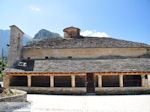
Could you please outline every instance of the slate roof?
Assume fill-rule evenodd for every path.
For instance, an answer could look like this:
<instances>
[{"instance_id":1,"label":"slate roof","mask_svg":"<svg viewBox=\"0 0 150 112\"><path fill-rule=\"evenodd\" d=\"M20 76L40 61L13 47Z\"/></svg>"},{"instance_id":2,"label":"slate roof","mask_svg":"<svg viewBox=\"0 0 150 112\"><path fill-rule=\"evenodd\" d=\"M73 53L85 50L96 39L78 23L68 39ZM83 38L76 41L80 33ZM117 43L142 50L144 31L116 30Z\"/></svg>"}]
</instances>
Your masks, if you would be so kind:
<instances>
[{"instance_id":1,"label":"slate roof","mask_svg":"<svg viewBox=\"0 0 150 112\"><path fill-rule=\"evenodd\" d=\"M28 45L24 46L24 48L33 47L38 47L55 48L121 48L136 47L136 48L143 47L150 47L150 45L149 45L142 43L135 42L123 40L111 38L101 37L86 37L81 36L74 38L70 39L58 38L52 39L48 39L37 42L34 42Z\"/></svg>"},{"instance_id":2,"label":"slate roof","mask_svg":"<svg viewBox=\"0 0 150 112\"><path fill-rule=\"evenodd\" d=\"M39 71L56 72L120 72L137 71L150 71L150 58L129 58L127 59L91 59L85 60L87 59L81 60L61 60L35 60L34 67L34 71Z\"/></svg>"}]
</instances>

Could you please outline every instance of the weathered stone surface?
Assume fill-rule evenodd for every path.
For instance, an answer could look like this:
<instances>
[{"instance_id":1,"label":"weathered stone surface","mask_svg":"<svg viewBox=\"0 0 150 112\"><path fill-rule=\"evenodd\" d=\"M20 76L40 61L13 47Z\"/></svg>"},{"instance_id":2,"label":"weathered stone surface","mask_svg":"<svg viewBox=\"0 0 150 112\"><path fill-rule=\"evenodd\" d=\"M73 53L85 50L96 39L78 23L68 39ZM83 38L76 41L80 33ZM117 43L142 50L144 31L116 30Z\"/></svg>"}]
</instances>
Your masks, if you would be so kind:
<instances>
[{"instance_id":1,"label":"weathered stone surface","mask_svg":"<svg viewBox=\"0 0 150 112\"><path fill-rule=\"evenodd\" d=\"M42 93L49 94L86 94L86 88L84 87L73 88L71 87L52 88L48 87L29 87L31 88L25 87L10 87L13 88L23 90L28 92L29 93L35 93L44 94ZM117 87L119 88L115 87L107 87L103 88L99 87L96 87L95 90L96 94L101 95L120 94L118 95L125 94L127 95L132 94L150 94L150 88L148 87L123 87L125 88Z\"/></svg>"},{"instance_id":2,"label":"weathered stone surface","mask_svg":"<svg viewBox=\"0 0 150 112\"><path fill-rule=\"evenodd\" d=\"M80 59L82 60L35 60L35 64L34 71L41 71L58 72L110 72L108 71L112 72L115 71L113 72L120 71L118 72L129 71L149 71L150 69L150 59L148 58L130 58L126 59L99 59L91 60L93 59L84 60Z\"/></svg>"},{"instance_id":3,"label":"weathered stone surface","mask_svg":"<svg viewBox=\"0 0 150 112\"><path fill-rule=\"evenodd\" d=\"M3 89L3 91L1 95L1 96L6 97L7 96L11 96L15 94L16 93L13 93L11 89L5 88L7 89Z\"/></svg>"},{"instance_id":4,"label":"weathered stone surface","mask_svg":"<svg viewBox=\"0 0 150 112\"><path fill-rule=\"evenodd\" d=\"M23 47L22 40L23 34L24 34L17 26L13 25L11 26L9 27L11 27L10 40L9 52L8 59L8 66L13 66L14 63L18 60L20 60L22 47Z\"/></svg>"},{"instance_id":5,"label":"weathered stone surface","mask_svg":"<svg viewBox=\"0 0 150 112\"><path fill-rule=\"evenodd\" d=\"M23 102L27 100L27 92L21 90L12 89L10 90L10 89L9 90L8 89L5 89L5 92L4 93L7 92L7 94L3 95L0 96L0 102ZM10 93L12 93L10 94ZM11 92L10 92L11 91ZM9 93L9 94L8 93Z\"/></svg>"},{"instance_id":6,"label":"weathered stone surface","mask_svg":"<svg viewBox=\"0 0 150 112\"><path fill-rule=\"evenodd\" d=\"M36 43L32 44L31 44L25 47L40 47L57 48L100 48L98 47L103 48L123 48L121 47L125 48L128 47L126 48L134 47L132 48L137 47L150 47L150 45L149 45L142 43L135 42L123 40L113 38L109 38L101 37L103 38L95 37L82 37L81 35L80 39L78 36L78 38L66 39L60 38L62 39L46 39Z\"/></svg>"},{"instance_id":7,"label":"weathered stone surface","mask_svg":"<svg viewBox=\"0 0 150 112\"><path fill-rule=\"evenodd\" d=\"M109 58L110 56L110 58L114 56L119 56L115 58L130 56L128 57L137 57L143 55L147 53L147 48L67 48L63 49L43 48L24 48L23 53L23 58L27 59L29 57L32 59L45 59L45 57L52 58L70 58L68 57L77 58L99 58L104 57Z\"/></svg>"}]
</instances>

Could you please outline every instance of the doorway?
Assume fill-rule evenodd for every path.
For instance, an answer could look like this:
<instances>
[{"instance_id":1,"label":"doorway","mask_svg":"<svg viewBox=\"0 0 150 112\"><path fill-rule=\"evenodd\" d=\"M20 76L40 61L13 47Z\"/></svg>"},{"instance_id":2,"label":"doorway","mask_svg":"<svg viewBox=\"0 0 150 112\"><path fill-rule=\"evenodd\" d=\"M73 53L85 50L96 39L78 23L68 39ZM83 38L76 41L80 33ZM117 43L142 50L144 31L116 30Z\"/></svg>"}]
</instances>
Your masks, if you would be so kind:
<instances>
[{"instance_id":1,"label":"doorway","mask_svg":"<svg viewBox=\"0 0 150 112\"><path fill-rule=\"evenodd\" d=\"M86 76L86 92L89 93L95 93L95 88L94 75L93 73L87 73Z\"/></svg>"}]
</instances>

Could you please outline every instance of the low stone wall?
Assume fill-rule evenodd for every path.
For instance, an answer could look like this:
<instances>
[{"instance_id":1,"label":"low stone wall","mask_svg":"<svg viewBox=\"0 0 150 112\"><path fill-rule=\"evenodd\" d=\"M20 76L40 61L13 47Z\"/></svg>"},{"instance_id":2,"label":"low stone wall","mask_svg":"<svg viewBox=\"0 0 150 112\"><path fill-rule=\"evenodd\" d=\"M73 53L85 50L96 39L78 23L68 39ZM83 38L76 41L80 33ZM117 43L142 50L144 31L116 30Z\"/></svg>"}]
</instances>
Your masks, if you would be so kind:
<instances>
[{"instance_id":1,"label":"low stone wall","mask_svg":"<svg viewBox=\"0 0 150 112\"><path fill-rule=\"evenodd\" d=\"M10 87L13 88L20 89L28 92L29 93L44 94L61 94L66 95L64 94L73 95L83 95L87 94L86 92L86 88L84 87L73 88L65 87L62 88L58 87L53 88L47 87ZM146 87L105 87L101 88L97 87L95 89L95 94L100 95L130 95L145 94L150 94L150 88Z\"/></svg>"},{"instance_id":2,"label":"low stone wall","mask_svg":"<svg viewBox=\"0 0 150 112\"><path fill-rule=\"evenodd\" d=\"M20 90L12 89L11 88L12 92L17 93L15 95L4 97L0 97L0 102L23 102L27 101L27 92Z\"/></svg>"},{"instance_id":3,"label":"low stone wall","mask_svg":"<svg viewBox=\"0 0 150 112\"><path fill-rule=\"evenodd\" d=\"M110 87L112 88L105 87L107 88L97 88L95 89L96 93L96 94L101 95L133 95L146 94L150 94L150 88L146 87L119 87L121 88L115 87Z\"/></svg>"},{"instance_id":4,"label":"low stone wall","mask_svg":"<svg viewBox=\"0 0 150 112\"><path fill-rule=\"evenodd\" d=\"M47 87L10 87L12 88L19 89L25 91L29 92L27 93L43 94L61 94L65 95L69 94L67 95L74 94L86 94L86 88L82 87L74 88L69 87L71 88L67 87L57 87L53 88Z\"/></svg>"}]
</instances>

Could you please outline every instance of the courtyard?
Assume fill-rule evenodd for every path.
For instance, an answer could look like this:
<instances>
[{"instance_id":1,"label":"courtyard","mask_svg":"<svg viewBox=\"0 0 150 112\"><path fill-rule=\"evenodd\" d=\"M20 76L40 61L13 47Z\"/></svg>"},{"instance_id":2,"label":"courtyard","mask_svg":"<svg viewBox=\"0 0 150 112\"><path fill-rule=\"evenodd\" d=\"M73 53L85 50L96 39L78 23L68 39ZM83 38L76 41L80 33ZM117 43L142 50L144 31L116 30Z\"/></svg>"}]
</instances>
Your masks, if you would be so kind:
<instances>
[{"instance_id":1,"label":"courtyard","mask_svg":"<svg viewBox=\"0 0 150 112\"><path fill-rule=\"evenodd\" d=\"M117 96L90 96L92 95L86 96L77 96L59 95L44 95L28 94L27 98L30 103L31 101L31 112L150 112L150 95L123 95Z\"/></svg>"}]
</instances>

